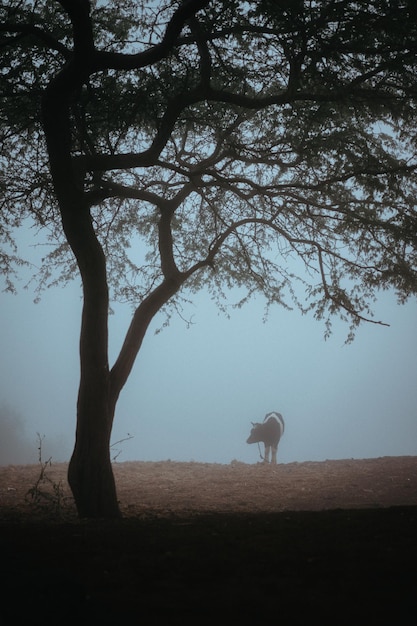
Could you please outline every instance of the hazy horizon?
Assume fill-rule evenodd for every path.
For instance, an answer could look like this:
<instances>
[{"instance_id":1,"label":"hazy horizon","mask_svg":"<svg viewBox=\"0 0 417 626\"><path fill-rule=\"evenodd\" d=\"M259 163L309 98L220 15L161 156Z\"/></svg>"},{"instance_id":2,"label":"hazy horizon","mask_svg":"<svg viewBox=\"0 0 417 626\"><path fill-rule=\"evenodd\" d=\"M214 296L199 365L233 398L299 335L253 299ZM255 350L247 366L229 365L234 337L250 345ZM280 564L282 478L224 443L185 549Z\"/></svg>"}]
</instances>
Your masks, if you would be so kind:
<instances>
[{"instance_id":1,"label":"hazy horizon","mask_svg":"<svg viewBox=\"0 0 417 626\"><path fill-rule=\"evenodd\" d=\"M264 304L260 298L237 310L230 310L230 320L219 314L207 295L201 292L184 313L193 323L189 326L177 316L158 335L153 333L165 321L158 316L148 332L132 373L118 403L112 438L113 443L129 435L133 438L122 443L117 460L166 460L229 463L233 460L254 464L260 460L257 446L246 444L251 421L261 421L267 412L277 410L284 415L286 429L278 451L278 462L413 455L417 454L417 308L415 299L399 307L392 292L383 293L376 306L376 316L391 324L389 328L365 323L358 331L354 344L344 345L348 326L335 320L333 335L325 342L323 324L299 313L276 307L271 310L268 321L263 324ZM74 442L76 403L79 371L78 346L81 306L80 290L75 283L64 289L50 289L36 306L29 290L15 296L1 293L3 322L0 333L2 349L0 395L0 464L36 463L38 456L37 432L43 437L44 458L52 457L56 462L69 460ZM115 305L115 315L110 316L110 363L115 359L130 319L130 306Z\"/></svg>"}]
</instances>

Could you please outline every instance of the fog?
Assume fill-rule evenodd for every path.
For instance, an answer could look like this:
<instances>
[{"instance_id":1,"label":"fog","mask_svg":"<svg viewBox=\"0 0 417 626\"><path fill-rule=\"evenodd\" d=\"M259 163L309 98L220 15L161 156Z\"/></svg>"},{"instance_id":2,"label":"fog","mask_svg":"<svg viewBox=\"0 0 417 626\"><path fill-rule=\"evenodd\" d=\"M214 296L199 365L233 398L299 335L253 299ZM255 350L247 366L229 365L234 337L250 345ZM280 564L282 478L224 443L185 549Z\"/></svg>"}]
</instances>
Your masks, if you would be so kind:
<instances>
[{"instance_id":1,"label":"fog","mask_svg":"<svg viewBox=\"0 0 417 626\"><path fill-rule=\"evenodd\" d=\"M274 308L264 324L264 302L259 299L237 310L231 308L229 319L219 312L205 293L199 294L183 313L190 324L175 316L168 327L155 334L165 321L163 317L156 318L146 337L129 380L120 397L113 432L113 441L112 456L117 462L128 460L168 460L229 463L233 460L254 464L260 460L258 446L245 444L252 421L261 421L267 412L277 410L284 415L286 429L278 451L278 462L406 455L417 455L417 308L415 299L405 306L398 306L393 293L385 292L376 304L376 318L389 322L390 328L366 323L359 328L354 344L343 345L349 330L345 324L335 321L333 335L325 342L323 324L296 311ZM57 462L68 460L74 443L76 402L79 372L78 347L81 306L80 288L74 284L64 289L52 289L45 294L39 304L33 304L34 293L22 290L17 296L1 293L2 324L0 328L1 353L0 376L0 464L37 462L40 435L43 456ZM110 319L110 363L115 359L130 320L130 307L118 305Z\"/></svg>"}]
</instances>

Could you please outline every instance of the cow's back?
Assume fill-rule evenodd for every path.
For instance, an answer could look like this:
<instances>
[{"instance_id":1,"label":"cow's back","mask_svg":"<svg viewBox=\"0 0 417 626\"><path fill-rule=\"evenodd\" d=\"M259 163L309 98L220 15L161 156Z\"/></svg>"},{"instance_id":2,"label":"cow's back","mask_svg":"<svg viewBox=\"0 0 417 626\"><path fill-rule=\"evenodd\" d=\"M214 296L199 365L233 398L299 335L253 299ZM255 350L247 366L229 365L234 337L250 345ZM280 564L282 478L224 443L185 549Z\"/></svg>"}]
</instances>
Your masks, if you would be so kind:
<instances>
[{"instance_id":1,"label":"cow's back","mask_svg":"<svg viewBox=\"0 0 417 626\"><path fill-rule=\"evenodd\" d=\"M263 423L264 427L264 442L266 445L270 445L276 448L283 433L285 427L283 419L281 414L273 412L274 413L267 414L265 418Z\"/></svg>"}]
</instances>

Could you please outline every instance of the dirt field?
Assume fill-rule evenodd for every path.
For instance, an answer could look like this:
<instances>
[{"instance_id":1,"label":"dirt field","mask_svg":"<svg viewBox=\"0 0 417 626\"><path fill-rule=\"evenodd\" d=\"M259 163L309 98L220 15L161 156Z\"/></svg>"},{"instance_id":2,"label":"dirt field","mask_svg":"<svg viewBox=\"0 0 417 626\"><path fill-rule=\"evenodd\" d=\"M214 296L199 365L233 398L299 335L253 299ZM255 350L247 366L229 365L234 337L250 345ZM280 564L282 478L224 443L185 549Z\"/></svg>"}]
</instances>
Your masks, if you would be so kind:
<instances>
[{"instance_id":1,"label":"dirt field","mask_svg":"<svg viewBox=\"0 0 417 626\"><path fill-rule=\"evenodd\" d=\"M124 519L118 522L78 521L66 482L66 464L47 466L44 478L40 483L40 465L0 467L0 544L4 581L1 586L0 625L55 624L75 620L78 626L95 623L115 625L121 623L152 625L239 623L244 620L255 623L356 625L415 624L417 619L417 457L387 457L378 459L293 463L275 466L249 465L233 461L230 465L168 462L126 462L113 465Z\"/></svg>"}]
</instances>

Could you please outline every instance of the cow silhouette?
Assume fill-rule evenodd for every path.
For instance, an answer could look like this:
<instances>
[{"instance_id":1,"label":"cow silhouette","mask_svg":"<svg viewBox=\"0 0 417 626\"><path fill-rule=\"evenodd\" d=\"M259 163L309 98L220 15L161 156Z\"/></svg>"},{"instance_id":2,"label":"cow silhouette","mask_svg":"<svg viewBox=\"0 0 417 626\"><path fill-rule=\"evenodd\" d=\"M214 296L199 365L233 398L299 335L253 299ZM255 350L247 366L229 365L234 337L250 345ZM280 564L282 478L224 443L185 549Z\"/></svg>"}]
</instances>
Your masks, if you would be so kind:
<instances>
[{"instance_id":1,"label":"cow silhouette","mask_svg":"<svg viewBox=\"0 0 417 626\"><path fill-rule=\"evenodd\" d=\"M266 415L262 423L258 423L252 422L252 428L249 436L247 440L248 444L264 442L265 450L263 459L265 463L277 464L277 450L279 442L284 432L285 427L284 420L281 414L275 411L267 414ZM271 456L271 461L268 460Z\"/></svg>"}]
</instances>

